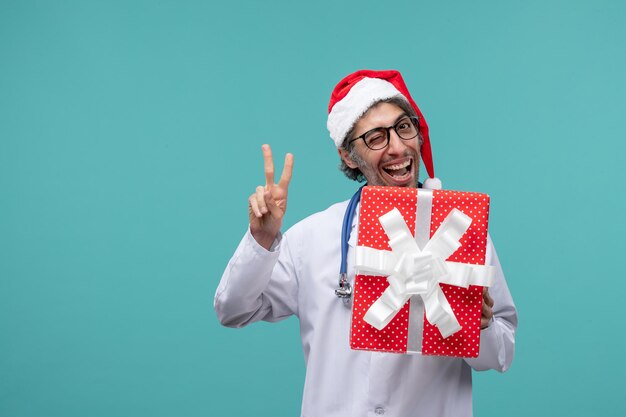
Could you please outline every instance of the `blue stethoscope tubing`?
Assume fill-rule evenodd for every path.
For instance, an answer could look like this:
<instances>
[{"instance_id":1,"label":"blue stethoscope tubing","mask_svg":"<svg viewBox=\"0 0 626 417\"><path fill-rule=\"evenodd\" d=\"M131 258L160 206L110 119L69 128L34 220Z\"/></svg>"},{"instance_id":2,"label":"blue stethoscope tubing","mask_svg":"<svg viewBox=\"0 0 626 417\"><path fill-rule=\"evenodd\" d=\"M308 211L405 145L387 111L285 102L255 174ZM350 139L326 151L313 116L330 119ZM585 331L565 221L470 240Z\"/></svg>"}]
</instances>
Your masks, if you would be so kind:
<instances>
[{"instance_id":1,"label":"blue stethoscope tubing","mask_svg":"<svg viewBox=\"0 0 626 417\"><path fill-rule=\"evenodd\" d=\"M362 185L352 197L347 207L343 220L341 240L341 257L340 274L347 274L347 262L348 242L357 206L361 198Z\"/></svg>"}]
</instances>

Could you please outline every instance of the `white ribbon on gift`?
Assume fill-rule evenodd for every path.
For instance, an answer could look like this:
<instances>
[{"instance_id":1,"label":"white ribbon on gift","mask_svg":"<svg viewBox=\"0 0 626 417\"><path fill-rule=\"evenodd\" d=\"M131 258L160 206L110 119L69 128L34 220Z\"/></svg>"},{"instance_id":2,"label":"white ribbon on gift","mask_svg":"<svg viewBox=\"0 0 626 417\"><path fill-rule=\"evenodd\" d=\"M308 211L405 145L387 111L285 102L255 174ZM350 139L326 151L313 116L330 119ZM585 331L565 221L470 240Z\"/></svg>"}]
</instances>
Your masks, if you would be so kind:
<instances>
[{"instance_id":1,"label":"white ribbon on gift","mask_svg":"<svg viewBox=\"0 0 626 417\"><path fill-rule=\"evenodd\" d=\"M398 209L394 208L390 212L378 217L388 237L391 251L381 250L360 246L356 248L355 266L359 274L387 275L388 286L379 299L374 302L365 314L364 320L380 331L386 327L413 294L422 298L427 320L438 328L444 338L456 333L461 327L439 284L443 283L467 288L471 285L492 286L496 269L490 266L469 264L446 261L461 245L459 241L471 224L472 219L457 209L452 210L421 251Z\"/></svg>"}]
</instances>

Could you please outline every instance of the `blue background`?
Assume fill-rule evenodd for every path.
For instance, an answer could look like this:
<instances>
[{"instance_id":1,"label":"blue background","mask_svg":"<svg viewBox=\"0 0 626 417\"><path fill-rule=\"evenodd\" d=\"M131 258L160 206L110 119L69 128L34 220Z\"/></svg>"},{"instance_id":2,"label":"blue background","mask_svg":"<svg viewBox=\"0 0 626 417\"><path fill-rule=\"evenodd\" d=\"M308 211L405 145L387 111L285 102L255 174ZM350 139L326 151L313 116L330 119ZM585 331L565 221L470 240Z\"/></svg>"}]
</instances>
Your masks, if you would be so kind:
<instances>
[{"instance_id":1,"label":"blue background","mask_svg":"<svg viewBox=\"0 0 626 417\"><path fill-rule=\"evenodd\" d=\"M624 98L626 94L626 5L618 1L335 2L239 1L222 2L160 1L0 1L0 416L298 416L305 372L296 319L274 324L259 323L239 331L219 327L211 303L222 271L247 226L247 197L263 180L261 143L272 143L279 167L285 152L293 152L296 159L285 226L351 195L356 186L337 170L338 158L325 127L329 94L337 81L357 68L399 69L430 124L437 171L446 188L487 192L493 197L490 229L520 314L516 358L510 371L475 373L474 411L477 416L553 416L624 415L623 388L625 344L621 308L626 287L619 265L624 246Z\"/></svg>"}]
</instances>

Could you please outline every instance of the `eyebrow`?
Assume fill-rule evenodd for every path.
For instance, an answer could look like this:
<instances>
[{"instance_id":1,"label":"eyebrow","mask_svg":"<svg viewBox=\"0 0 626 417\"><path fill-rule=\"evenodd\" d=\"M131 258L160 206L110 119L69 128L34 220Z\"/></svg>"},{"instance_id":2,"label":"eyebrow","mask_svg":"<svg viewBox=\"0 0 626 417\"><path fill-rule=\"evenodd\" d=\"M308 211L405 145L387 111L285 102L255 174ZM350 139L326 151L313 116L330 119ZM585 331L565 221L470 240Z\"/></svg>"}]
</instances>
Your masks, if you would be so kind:
<instances>
[{"instance_id":1,"label":"eyebrow","mask_svg":"<svg viewBox=\"0 0 626 417\"><path fill-rule=\"evenodd\" d=\"M394 122L393 125L394 125L400 120L405 117L411 117L406 113L404 113L398 117Z\"/></svg>"},{"instance_id":2,"label":"eyebrow","mask_svg":"<svg viewBox=\"0 0 626 417\"><path fill-rule=\"evenodd\" d=\"M396 125L399 121L405 117L411 117L405 112L404 112L396 118L390 127L392 127ZM380 126L372 129L364 133L368 133L369 131L381 128L385 128L384 126Z\"/></svg>"},{"instance_id":3,"label":"eyebrow","mask_svg":"<svg viewBox=\"0 0 626 417\"><path fill-rule=\"evenodd\" d=\"M386 128L382 126L378 126L368 130L362 134L351 139L350 142L355 140L361 137L374 130L384 128L382 129ZM411 117L405 112L404 112L398 116L395 120L390 127L392 127L396 125L402 118L407 117Z\"/></svg>"}]
</instances>

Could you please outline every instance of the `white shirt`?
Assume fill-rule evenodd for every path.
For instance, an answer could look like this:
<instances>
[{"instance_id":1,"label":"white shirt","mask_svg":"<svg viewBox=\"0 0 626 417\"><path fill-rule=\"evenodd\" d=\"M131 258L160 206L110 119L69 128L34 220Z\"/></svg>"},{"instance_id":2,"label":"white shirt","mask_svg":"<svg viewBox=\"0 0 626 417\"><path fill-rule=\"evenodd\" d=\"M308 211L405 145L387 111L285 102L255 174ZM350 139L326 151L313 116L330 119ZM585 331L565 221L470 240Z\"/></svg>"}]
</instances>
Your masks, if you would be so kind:
<instances>
[{"instance_id":1,"label":"white shirt","mask_svg":"<svg viewBox=\"0 0 626 417\"><path fill-rule=\"evenodd\" d=\"M338 284L340 257L341 225L348 201L336 204L297 223L275 242L269 252L260 246L248 231L228 264L216 292L214 306L221 324L232 327L240 327L259 320L277 321L294 314L299 318L306 370L302 407L302 417L364 416L417 417L457 417L472 416L471 368L478 370L494 369L503 372L510 366L514 352L514 336L517 323L517 314L493 245L488 236L486 264L495 266L497 271L495 283L488 291L494 300L494 318L488 328L481 331L479 358L472 359L398 354L351 350L349 346L351 311L333 294ZM348 256L348 270L350 283L354 280L353 257L356 238L353 223Z\"/></svg>"}]
</instances>

